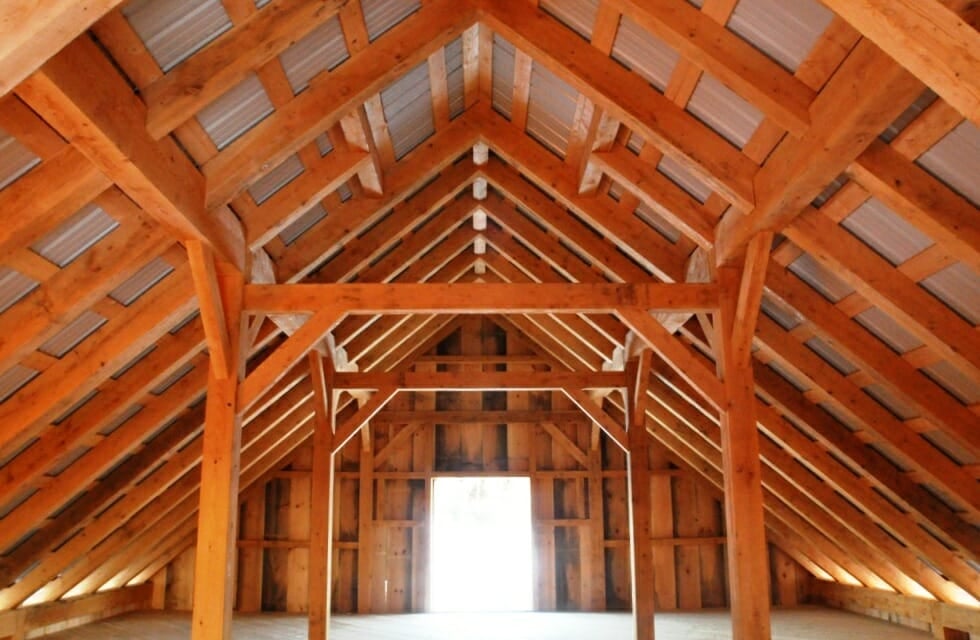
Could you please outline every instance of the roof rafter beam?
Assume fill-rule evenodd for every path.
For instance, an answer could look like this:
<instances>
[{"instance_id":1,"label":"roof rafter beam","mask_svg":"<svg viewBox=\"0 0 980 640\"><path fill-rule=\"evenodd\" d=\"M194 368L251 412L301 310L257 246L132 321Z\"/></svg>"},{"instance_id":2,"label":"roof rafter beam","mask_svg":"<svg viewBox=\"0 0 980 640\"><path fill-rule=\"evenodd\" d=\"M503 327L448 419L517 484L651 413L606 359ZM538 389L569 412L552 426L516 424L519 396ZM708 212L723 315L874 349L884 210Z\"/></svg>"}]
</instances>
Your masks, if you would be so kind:
<instances>
[{"instance_id":1,"label":"roof rafter beam","mask_svg":"<svg viewBox=\"0 0 980 640\"><path fill-rule=\"evenodd\" d=\"M481 17L490 27L499 32L594 102L703 179L727 199L743 209L752 208L755 199L752 181L759 167L734 146L649 86L641 77L619 65L586 42L576 37L557 20L523 0L473 0L481 9Z\"/></svg>"},{"instance_id":2,"label":"roof rafter beam","mask_svg":"<svg viewBox=\"0 0 980 640\"><path fill-rule=\"evenodd\" d=\"M240 223L231 211L224 207L205 209L205 179L173 139L154 141L144 129L145 107L113 64L90 37L84 36L75 40L18 87L18 95L41 115L138 205L174 233L178 240L198 240L240 271L244 271L246 258L243 232Z\"/></svg>"},{"instance_id":3,"label":"roof rafter beam","mask_svg":"<svg viewBox=\"0 0 980 640\"><path fill-rule=\"evenodd\" d=\"M454 0L435 0L393 28L332 72L322 73L313 79L309 88L283 106L204 165L203 170L207 180L207 202L211 207L228 202L253 182L272 169L301 147L335 124L373 95L459 35L476 21L476 12Z\"/></svg>"},{"instance_id":4,"label":"roof rafter beam","mask_svg":"<svg viewBox=\"0 0 980 640\"><path fill-rule=\"evenodd\" d=\"M974 123L980 126L980 81L977 71L980 66L980 33L949 5L953 3L936 0L821 0L825 4L927 85Z\"/></svg>"}]
</instances>

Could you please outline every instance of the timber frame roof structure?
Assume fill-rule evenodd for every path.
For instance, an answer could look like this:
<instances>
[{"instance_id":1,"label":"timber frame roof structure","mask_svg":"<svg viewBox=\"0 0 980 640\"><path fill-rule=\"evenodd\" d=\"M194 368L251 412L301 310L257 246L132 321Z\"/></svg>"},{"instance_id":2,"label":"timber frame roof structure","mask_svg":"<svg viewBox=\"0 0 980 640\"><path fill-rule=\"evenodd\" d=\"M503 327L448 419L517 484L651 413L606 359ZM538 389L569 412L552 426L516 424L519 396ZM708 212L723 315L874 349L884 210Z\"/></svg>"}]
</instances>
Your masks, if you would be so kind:
<instances>
[{"instance_id":1,"label":"timber frame roof structure","mask_svg":"<svg viewBox=\"0 0 980 640\"><path fill-rule=\"evenodd\" d=\"M413 374L413 360L457 326L461 314L482 313L524 335L552 365L552 380L492 378L467 382L474 388L561 388L618 443L626 447L637 424L708 481L738 494L738 455L758 469L738 503L751 523L755 495L765 513L765 536L821 579L976 607L980 599L980 45L978 6L964 0L321 0L94 0L90 2L7 0L0 4L0 571L0 610L142 582L196 541L199 499L210 502L204 415L225 398L241 418L240 489L259 483L313 437L319 399L306 354L323 353L341 393L336 437L350 437L397 390L462 384ZM729 518L729 536L761 538Z\"/></svg>"}]
</instances>

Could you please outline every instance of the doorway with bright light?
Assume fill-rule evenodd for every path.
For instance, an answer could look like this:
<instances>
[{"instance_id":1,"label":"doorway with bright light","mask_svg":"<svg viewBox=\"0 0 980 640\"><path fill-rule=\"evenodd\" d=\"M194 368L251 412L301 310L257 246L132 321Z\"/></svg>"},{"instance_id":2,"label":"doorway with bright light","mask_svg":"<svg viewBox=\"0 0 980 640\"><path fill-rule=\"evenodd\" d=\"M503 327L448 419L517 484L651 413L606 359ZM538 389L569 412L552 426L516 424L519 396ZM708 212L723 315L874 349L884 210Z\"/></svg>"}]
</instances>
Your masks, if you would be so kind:
<instances>
[{"instance_id":1,"label":"doorway with bright light","mask_svg":"<svg viewBox=\"0 0 980 640\"><path fill-rule=\"evenodd\" d=\"M432 490L430 572L430 611L527 611L533 608L531 496L530 477L444 477L434 479Z\"/></svg>"}]
</instances>

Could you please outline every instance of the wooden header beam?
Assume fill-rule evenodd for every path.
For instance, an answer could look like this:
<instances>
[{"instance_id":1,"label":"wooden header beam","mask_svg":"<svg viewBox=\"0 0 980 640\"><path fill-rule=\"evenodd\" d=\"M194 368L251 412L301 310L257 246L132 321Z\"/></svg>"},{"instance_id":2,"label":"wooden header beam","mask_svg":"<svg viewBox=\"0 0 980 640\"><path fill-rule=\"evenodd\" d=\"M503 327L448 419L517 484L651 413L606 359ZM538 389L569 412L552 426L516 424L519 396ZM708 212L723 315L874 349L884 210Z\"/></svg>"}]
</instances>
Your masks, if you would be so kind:
<instances>
[{"instance_id":1,"label":"wooden header beam","mask_svg":"<svg viewBox=\"0 0 980 640\"><path fill-rule=\"evenodd\" d=\"M585 313L610 313L620 308L659 309L694 312L717 309L718 291L714 284L514 284L480 283L468 284L401 284L328 284L248 285L245 292L245 309L252 313L288 313L318 310L326 306L343 309L354 314L402 313L446 313L455 314L568 312Z\"/></svg>"},{"instance_id":2,"label":"wooden header beam","mask_svg":"<svg viewBox=\"0 0 980 640\"><path fill-rule=\"evenodd\" d=\"M451 372L353 373L337 372L332 380L336 390L393 388L403 391L436 391L537 390L557 390L565 388L588 389L621 388L627 386L624 372L577 372L555 371L548 372L514 371L510 372L470 372L464 376Z\"/></svg>"}]
</instances>

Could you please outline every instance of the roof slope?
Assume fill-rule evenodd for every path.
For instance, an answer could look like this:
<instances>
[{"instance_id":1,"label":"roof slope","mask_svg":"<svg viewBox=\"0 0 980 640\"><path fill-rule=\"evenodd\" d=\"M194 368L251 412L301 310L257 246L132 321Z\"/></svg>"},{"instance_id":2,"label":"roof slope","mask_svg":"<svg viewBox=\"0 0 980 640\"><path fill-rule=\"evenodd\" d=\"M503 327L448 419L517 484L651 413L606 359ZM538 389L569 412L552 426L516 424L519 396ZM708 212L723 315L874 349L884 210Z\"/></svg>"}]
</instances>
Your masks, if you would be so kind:
<instances>
[{"instance_id":1,"label":"roof slope","mask_svg":"<svg viewBox=\"0 0 980 640\"><path fill-rule=\"evenodd\" d=\"M194 540L208 354L186 252L176 239L189 238L242 265L248 248L254 282L684 282L699 258L710 253L721 264L737 262L757 233L775 232L753 347L768 534L818 577L967 604L980 600L980 339L980 186L977 11L966 2L934 2L927 15L963 40L907 40L923 17L898 7L895 20L866 15L844 0L827 1L843 18L815 2L635 0L350 0L133 0L98 3L101 18L51 10L50 22L29 23L33 45L0 52L0 210L8 211L0 246L0 609L146 580ZM721 465L717 402L711 317L665 317L680 339L679 354L712 377L698 392L660 362L652 367L648 429L678 457L719 484ZM281 466L312 433L313 392L302 362L250 407L243 436L242 487ZM455 325L450 314L345 317L328 340L364 372L403 369ZM599 371L627 341L628 328L613 316L592 314L513 315L499 317L568 370ZM303 317L256 317L249 328L255 365L303 324Z\"/></svg>"}]
</instances>

